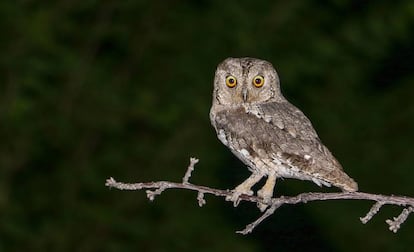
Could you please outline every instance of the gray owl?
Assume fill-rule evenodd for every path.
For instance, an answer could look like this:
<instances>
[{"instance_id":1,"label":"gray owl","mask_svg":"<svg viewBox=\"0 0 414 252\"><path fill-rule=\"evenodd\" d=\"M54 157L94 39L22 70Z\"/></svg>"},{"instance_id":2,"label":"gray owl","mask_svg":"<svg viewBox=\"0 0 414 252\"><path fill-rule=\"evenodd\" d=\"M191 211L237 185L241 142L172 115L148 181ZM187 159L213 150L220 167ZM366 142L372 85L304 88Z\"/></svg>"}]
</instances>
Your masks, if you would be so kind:
<instances>
[{"instance_id":1,"label":"gray owl","mask_svg":"<svg viewBox=\"0 0 414 252\"><path fill-rule=\"evenodd\" d=\"M210 120L217 133L219 140L231 150L248 168L252 172L251 176L233 190L232 195L226 199L237 204L241 194L252 195L251 187L264 177L268 177L265 184L256 194L268 203L272 197L275 184L277 178L292 178L312 181L320 186L336 186L346 192L353 192L358 190L357 183L344 172L340 164L326 147L322 144L309 119L298 109L290 103L286 99L281 93L278 74L268 61L251 58L228 58L218 65L215 75L212 107L210 111ZM263 212L266 208L265 203L257 205Z\"/></svg>"}]
</instances>

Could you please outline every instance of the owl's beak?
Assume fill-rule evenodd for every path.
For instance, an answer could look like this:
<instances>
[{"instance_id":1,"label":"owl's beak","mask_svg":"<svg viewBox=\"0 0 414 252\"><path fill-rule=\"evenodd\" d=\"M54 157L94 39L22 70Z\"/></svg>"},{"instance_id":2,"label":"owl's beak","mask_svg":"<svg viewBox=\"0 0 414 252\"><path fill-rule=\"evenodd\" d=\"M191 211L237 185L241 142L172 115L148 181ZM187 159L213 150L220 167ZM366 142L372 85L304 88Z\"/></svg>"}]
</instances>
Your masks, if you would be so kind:
<instances>
[{"instance_id":1,"label":"owl's beak","mask_svg":"<svg viewBox=\"0 0 414 252\"><path fill-rule=\"evenodd\" d=\"M246 102L247 102L248 96L248 91L246 88L242 90L243 101Z\"/></svg>"}]
</instances>

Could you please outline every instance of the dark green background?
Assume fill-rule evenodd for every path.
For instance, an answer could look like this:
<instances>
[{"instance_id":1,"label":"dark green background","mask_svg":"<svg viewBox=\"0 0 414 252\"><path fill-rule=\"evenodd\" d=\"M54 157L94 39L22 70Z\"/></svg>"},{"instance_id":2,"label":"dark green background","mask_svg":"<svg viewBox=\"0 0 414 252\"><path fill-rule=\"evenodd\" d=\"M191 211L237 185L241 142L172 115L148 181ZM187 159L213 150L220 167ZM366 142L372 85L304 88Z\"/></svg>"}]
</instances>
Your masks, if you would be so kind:
<instances>
[{"instance_id":1,"label":"dark green background","mask_svg":"<svg viewBox=\"0 0 414 252\"><path fill-rule=\"evenodd\" d=\"M0 179L0 251L408 251L413 248L414 216L410 217L397 234L389 232L384 220L398 215L402 208L387 206L365 226L358 221L372 205L368 201L342 201L317 202L295 206L284 206L247 237L233 233L260 215L254 204L243 203L237 208L219 198L206 196L207 206L198 208L195 192L170 190L148 203L144 191L134 192L110 190L103 185L109 176L125 182L164 180L180 181L191 156L200 158L190 182L218 188L232 188L248 176L248 171L217 139L208 119L215 66L226 57L248 56L265 59L273 63L279 73L284 94L311 119L321 138L342 163L347 173L358 181L361 191L414 196L414 130L414 1L352 1L342 0L320 1L130 1L63 0L53 1L15 0L0 3ZM292 195L307 191L337 191L318 187L309 182L281 179L277 184L275 195Z\"/></svg>"}]
</instances>

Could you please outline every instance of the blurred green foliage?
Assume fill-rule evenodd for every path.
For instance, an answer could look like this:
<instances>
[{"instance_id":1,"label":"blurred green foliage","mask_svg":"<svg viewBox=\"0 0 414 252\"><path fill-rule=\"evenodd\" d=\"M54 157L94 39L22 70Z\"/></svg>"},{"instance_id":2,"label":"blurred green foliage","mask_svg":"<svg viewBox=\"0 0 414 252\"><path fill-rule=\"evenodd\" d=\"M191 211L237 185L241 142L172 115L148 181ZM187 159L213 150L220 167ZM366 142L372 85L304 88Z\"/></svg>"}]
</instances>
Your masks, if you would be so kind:
<instances>
[{"instance_id":1,"label":"blurred green foliage","mask_svg":"<svg viewBox=\"0 0 414 252\"><path fill-rule=\"evenodd\" d=\"M389 233L383 220L399 214L400 208L385 207L370 223L363 225L358 220L370 207L370 203L349 201L312 203L302 206L285 206L247 237L233 233L260 215L254 205L242 204L237 210L221 199L206 196L207 206L198 208L194 193L182 191L168 191L149 204L144 193L109 190L103 184L110 175L121 181L180 180L185 171L190 155L201 159L193 174L192 182L219 188L231 188L248 176L248 171L217 139L208 119L214 71L217 64L226 57L250 56L269 60L278 69L285 95L308 115L325 143L340 160L348 174L357 180L362 191L376 193L414 195L413 143L414 137L414 2L409 0L381 1L330 0L326 1L220 1L216 0L180 1L76 1L47 1L18 0L0 2L0 49L0 251L304 251L407 251L413 248L413 216L404 224L398 234ZM305 191L323 190L305 181L279 180L275 194L293 194Z\"/></svg>"}]
</instances>

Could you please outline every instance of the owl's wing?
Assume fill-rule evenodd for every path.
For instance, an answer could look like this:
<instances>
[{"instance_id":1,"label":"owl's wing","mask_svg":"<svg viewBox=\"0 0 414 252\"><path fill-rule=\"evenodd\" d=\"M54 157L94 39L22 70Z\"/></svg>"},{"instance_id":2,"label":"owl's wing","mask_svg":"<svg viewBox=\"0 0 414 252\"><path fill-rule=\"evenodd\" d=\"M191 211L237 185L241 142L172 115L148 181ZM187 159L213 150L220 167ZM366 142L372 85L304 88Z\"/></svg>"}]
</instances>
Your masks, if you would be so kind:
<instances>
[{"instance_id":1,"label":"owl's wing","mask_svg":"<svg viewBox=\"0 0 414 252\"><path fill-rule=\"evenodd\" d=\"M319 141L319 138L310 121L300 110L291 104L287 102L273 102L269 103L265 103L250 106L246 109L249 114L252 114L275 126L284 132L289 133L292 137L297 138L304 140L315 140Z\"/></svg>"},{"instance_id":2,"label":"owl's wing","mask_svg":"<svg viewBox=\"0 0 414 252\"><path fill-rule=\"evenodd\" d=\"M310 121L299 109L288 103L273 103L257 104L239 108L234 110L224 110L217 113L215 126L221 141L231 149L233 153L253 169L272 169L283 176L307 180L311 180L317 184L334 185L348 191L355 191L357 186L355 182L344 173L340 164L320 141Z\"/></svg>"}]
</instances>

